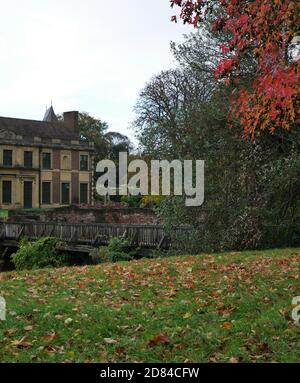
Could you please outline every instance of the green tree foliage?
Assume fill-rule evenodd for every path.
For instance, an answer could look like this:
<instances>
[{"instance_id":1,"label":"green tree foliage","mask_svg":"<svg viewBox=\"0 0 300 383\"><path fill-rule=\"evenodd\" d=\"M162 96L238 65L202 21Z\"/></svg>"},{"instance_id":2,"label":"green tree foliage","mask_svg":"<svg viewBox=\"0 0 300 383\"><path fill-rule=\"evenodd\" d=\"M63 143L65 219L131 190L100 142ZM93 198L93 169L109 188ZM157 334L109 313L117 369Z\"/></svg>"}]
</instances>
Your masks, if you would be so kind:
<instances>
[{"instance_id":1,"label":"green tree foliage","mask_svg":"<svg viewBox=\"0 0 300 383\"><path fill-rule=\"evenodd\" d=\"M133 150L133 146L129 138L121 133L108 131L109 127L107 123L90 115L85 112L79 113L79 128L82 139L88 140L94 143L95 147L95 161L96 163L104 159L110 159L114 161L116 165L118 171L119 152L127 152L128 154ZM95 198L100 201L104 201L96 193ZM99 175L95 172L94 176L96 180ZM111 198L118 200L118 197Z\"/></svg>"},{"instance_id":2,"label":"green tree foliage","mask_svg":"<svg viewBox=\"0 0 300 383\"><path fill-rule=\"evenodd\" d=\"M83 112L79 114L79 129L82 140L83 139L93 142L95 146L96 156L96 160L100 160L108 155L109 143L106 137L107 132L108 128L108 124L98 119L91 116L87 112Z\"/></svg>"},{"instance_id":3,"label":"green tree foliage","mask_svg":"<svg viewBox=\"0 0 300 383\"><path fill-rule=\"evenodd\" d=\"M107 123L90 115L85 112L79 113L79 128L82 139L88 140L94 143L96 152L96 159L100 160L104 158L118 159L119 152L123 151L130 152L132 149L132 145L128 137L117 132L108 132L109 127Z\"/></svg>"},{"instance_id":4,"label":"green tree foliage","mask_svg":"<svg viewBox=\"0 0 300 383\"><path fill-rule=\"evenodd\" d=\"M108 147L108 157L113 160L118 162L119 158L119 153L122 152L127 152L128 154L133 150L133 146L129 138L126 136L120 133L116 132L108 132L105 136L106 141L107 139Z\"/></svg>"}]
</instances>

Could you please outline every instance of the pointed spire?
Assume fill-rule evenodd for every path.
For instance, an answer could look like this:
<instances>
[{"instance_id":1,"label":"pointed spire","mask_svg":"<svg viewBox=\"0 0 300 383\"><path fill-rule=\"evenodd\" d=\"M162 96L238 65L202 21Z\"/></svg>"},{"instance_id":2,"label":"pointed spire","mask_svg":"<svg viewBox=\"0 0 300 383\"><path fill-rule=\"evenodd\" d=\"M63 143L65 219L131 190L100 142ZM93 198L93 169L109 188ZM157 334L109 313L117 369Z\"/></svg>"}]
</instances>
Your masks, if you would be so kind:
<instances>
[{"instance_id":1,"label":"pointed spire","mask_svg":"<svg viewBox=\"0 0 300 383\"><path fill-rule=\"evenodd\" d=\"M48 109L47 109L43 119L43 121L48 122L55 122L57 121L57 117L55 113L52 105L52 100L51 103L51 107Z\"/></svg>"}]
</instances>

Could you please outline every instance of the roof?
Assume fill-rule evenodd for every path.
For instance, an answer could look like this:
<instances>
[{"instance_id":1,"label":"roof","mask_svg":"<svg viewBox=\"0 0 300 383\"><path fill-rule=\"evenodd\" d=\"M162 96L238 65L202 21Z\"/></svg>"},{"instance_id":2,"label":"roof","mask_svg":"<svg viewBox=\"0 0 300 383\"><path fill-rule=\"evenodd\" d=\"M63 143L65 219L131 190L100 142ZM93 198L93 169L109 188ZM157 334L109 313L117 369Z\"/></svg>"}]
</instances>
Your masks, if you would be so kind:
<instances>
[{"instance_id":1,"label":"roof","mask_svg":"<svg viewBox=\"0 0 300 383\"><path fill-rule=\"evenodd\" d=\"M78 134L69 126L62 121L54 121L50 122L46 121L41 121L22 119L10 118L4 117L0 117L0 131L7 131L25 137L38 137L47 139L78 140Z\"/></svg>"},{"instance_id":2,"label":"roof","mask_svg":"<svg viewBox=\"0 0 300 383\"><path fill-rule=\"evenodd\" d=\"M51 107L47 109L44 117L43 121L50 122L56 122L58 120L53 108L51 104Z\"/></svg>"}]
</instances>

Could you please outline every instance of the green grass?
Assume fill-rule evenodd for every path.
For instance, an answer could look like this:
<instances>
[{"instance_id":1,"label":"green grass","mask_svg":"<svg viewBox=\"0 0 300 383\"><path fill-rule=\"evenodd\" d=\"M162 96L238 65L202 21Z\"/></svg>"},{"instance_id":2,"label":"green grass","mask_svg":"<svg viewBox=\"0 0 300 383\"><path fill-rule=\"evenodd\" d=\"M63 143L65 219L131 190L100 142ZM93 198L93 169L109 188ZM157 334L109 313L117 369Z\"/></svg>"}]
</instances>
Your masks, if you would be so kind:
<instances>
[{"instance_id":1,"label":"green grass","mask_svg":"<svg viewBox=\"0 0 300 383\"><path fill-rule=\"evenodd\" d=\"M0 274L0 293L7 301L7 320L0 323L0 361L7 362L231 362L300 362L300 329L295 326L291 318L292 298L300 295L300 249L280 249L270 251L233 253L165 258L95 266Z\"/></svg>"}]
</instances>

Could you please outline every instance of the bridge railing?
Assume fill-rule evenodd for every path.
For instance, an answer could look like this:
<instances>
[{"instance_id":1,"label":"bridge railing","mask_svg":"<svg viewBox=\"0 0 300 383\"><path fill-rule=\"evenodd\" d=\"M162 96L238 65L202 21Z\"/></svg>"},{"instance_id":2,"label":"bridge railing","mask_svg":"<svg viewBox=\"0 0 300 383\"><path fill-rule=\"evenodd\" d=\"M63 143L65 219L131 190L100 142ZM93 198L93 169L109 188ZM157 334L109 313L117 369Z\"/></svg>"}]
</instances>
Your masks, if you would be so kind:
<instances>
[{"instance_id":1,"label":"bridge railing","mask_svg":"<svg viewBox=\"0 0 300 383\"><path fill-rule=\"evenodd\" d=\"M107 244L112 237L127 237L134 245L152 248L155 247L167 247L169 244L169 239L165 232L164 227L160 225L108 224L95 223L89 224L77 224L46 222L22 222L18 223L8 222L2 223L2 238L18 240L23 236L25 236L32 240L35 240L42 237L51 236L68 242L88 244ZM186 233L188 229L185 227L179 227L175 229L178 234Z\"/></svg>"}]
</instances>

